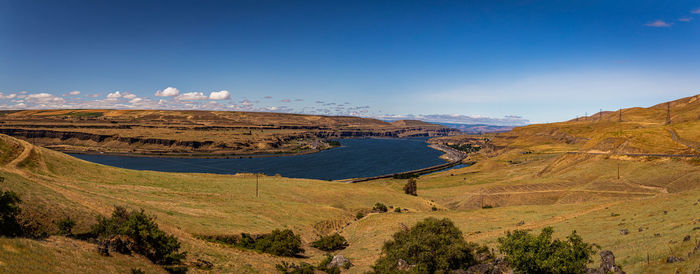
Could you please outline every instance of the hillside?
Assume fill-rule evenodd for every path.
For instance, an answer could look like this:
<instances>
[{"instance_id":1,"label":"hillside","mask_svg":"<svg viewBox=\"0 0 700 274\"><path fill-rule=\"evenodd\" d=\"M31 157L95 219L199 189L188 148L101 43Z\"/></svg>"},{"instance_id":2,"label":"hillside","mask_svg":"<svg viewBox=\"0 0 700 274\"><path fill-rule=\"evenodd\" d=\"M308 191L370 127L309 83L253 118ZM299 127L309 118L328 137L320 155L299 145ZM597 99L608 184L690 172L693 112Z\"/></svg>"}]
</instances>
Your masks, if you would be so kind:
<instances>
[{"instance_id":1,"label":"hillside","mask_svg":"<svg viewBox=\"0 0 700 274\"><path fill-rule=\"evenodd\" d=\"M227 175L169 173L126 170L90 163L7 136L0 134L0 176L5 178L2 189L17 191L23 199L23 211L55 231L53 222L69 215L78 222L76 230L85 231L98 215L109 214L114 204L143 209L155 215L161 228L179 237L190 260L201 259L214 263L214 272L275 272L275 264L282 261L318 263L324 254L309 244L320 236L337 230L351 245L338 253L348 257L354 265L347 273L365 273L380 255L381 245L404 225L409 226L427 217L450 218L464 233L465 239L497 248L497 238L514 229L538 230L546 226L554 226L555 236L562 237L575 230L587 241L614 252L617 261L627 273L692 273L700 270L700 252L694 252L700 239L700 160L688 146L675 142L669 130L675 131L679 140L694 141L700 132L697 121L677 117L693 117L689 114L677 115L670 125L655 120L655 107L638 109L624 121L574 121L517 128L511 132L484 136L467 136L485 148L469 157L478 163L468 167L425 175L418 178L418 196L405 195L402 189L407 180L389 179L354 184L267 176L260 179L260 197L255 197L255 176L249 174ZM46 241L0 237L0 271L25 272L32 270L48 272L125 272L134 267L155 273L162 270L141 257L100 257L92 244L60 236L52 236ZM306 258L286 258L233 248L200 240L194 234L266 233L274 228L288 228L301 235ZM408 209L405 213L368 213L376 202ZM697 103L690 97L675 101L691 112L697 110ZM591 149L611 142L608 137L621 144L607 149ZM670 254L682 258L683 262L665 263ZM452 137L450 142L464 141L466 137ZM357 212L367 213L365 217L356 221ZM650 156L635 153L670 154Z\"/></svg>"},{"instance_id":2,"label":"hillside","mask_svg":"<svg viewBox=\"0 0 700 274\"><path fill-rule=\"evenodd\" d=\"M459 131L442 126L416 121L400 121L389 123L374 119L355 117L307 115L255 112L140 110L25 110L0 112L0 133L18 137L38 145L65 152L112 153L129 154L207 156L313 152L330 147L323 140L331 138L362 137L429 137L455 134Z\"/></svg>"}]
</instances>

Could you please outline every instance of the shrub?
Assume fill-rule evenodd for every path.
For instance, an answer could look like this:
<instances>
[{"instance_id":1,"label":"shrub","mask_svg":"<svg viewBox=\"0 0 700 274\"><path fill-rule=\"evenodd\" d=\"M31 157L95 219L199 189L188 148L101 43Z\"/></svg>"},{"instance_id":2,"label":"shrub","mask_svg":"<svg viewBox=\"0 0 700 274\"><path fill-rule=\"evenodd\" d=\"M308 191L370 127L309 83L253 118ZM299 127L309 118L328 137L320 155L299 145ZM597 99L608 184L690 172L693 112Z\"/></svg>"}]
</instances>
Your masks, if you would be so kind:
<instances>
[{"instance_id":1,"label":"shrub","mask_svg":"<svg viewBox=\"0 0 700 274\"><path fill-rule=\"evenodd\" d=\"M394 210L394 212L399 213L401 213L401 208L400 207L396 207Z\"/></svg>"},{"instance_id":2,"label":"shrub","mask_svg":"<svg viewBox=\"0 0 700 274\"><path fill-rule=\"evenodd\" d=\"M565 242L557 239L552 240L553 229L550 227L545 227L539 235L533 235L523 230L517 230L513 232L508 232L506 236L498 239L500 245L499 250L505 255L505 259L516 269L525 273L585 273L587 263L592 262L591 257L593 254L593 245L583 242L582 238L574 230Z\"/></svg>"},{"instance_id":3,"label":"shrub","mask_svg":"<svg viewBox=\"0 0 700 274\"><path fill-rule=\"evenodd\" d=\"M142 208L140 211L133 210L129 212L126 208L117 206L114 210L110 219L99 215L98 223L92 226L91 234L107 245L111 243L121 243L128 249L122 251L129 251L144 255L154 263L162 265L172 265L181 263L187 254L183 253L179 253L180 243L175 237L160 230L155 222L155 218L146 214ZM128 244L123 242L128 240Z\"/></svg>"},{"instance_id":4,"label":"shrub","mask_svg":"<svg viewBox=\"0 0 700 274\"><path fill-rule=\"evenodd\" d=\"M76 223L76 222L69 217L66 217L58 222L57 224L59 231L59 233L64 234L70 235L72 234L72 230Z\"/></svg>"},{"instance_id":5,"label":"shrub","mask_svg":"<svg viewBox=\"0 0 700 274\"><path fill-rule=\"evenodd\" d=\"M437 211L439 209L435 206L432 206L431 210L433 211Z\"/></svg>"},{"instance_id":6,"label":"shrub","mask_svg":"<svg viewBox=\"0 0 700 274\"><path fill-rule=\"evenodd\" d=\"M376 203L374 207L373 206L373 211L381 213L389 211L388 210L388 208L382 203Z\"/></svg>"},{"instance_id":7,"label":"shrub","mask_svg":"<svg viewBox=\"0 0 700 274\"><path fill-rule=\"evenodd\" d=\"M301 241L300 236L296 235L290 229L281 230L277 229L268 234L265 234L254 240L254 249L257 250L279 256L284 256L291 257L295 256L299 253L303 253L305 251L301 247Z\"/></svg>"},{"instance_id":8,"label":"shrub","mask_svg":"<svg viewBox=\"0 0 700 274\"><path fill-rule=\"evenodd\" d=\"M284 261L283 260L280 264L276 264L276 268L279 272L287 274L315 274L314 270L315 268L311 264L305 263L303 262L298 265Z\"/></svg>"},{"instance_id":9,"label":"shrub","mask_svg":"<svg viewBox=\"0 0 700 274\"><path fill-rule=\"evenodd\" d=\"M301 247L301 240L299 236L294 234L291 230L286 229L284 230L275 230L268 234L254 235L246 233L241 233L240 236L236 235L195 235L195 237L201 239L212 242L219 243L245 249L249 249L280 256L292 257L305 251Z\"/></svg>"},{"instance_id":10,"label":"shrub","mask_svg":"<svg viewBox=\"0 0 700 274\"><path fill-rule=\"evenodd\" d=\"M417 183L415 179L411 178L412 179L409 179L405 186L404 185L403 189L405 193L410 195L417 196Z\"/></svg>"},{"instance_id":11,"label":"shrub","mask_svg":"<svg viewBox=\"0 0 700 274\"><path fill-rule=\"evenodd\" d=\"M21 212L19 205L22 202L18 195L14 192L10 191L0 192L0 235L12 237L16 236L20 236L22 233L22 227L18 221L17 217Z\"/></svg>"},{"instance_id":12,"label":"shrub","mask_svg":"<svg viewBox=\"0 0 700 274\"><path fill-rule=\"evenodd\" d=\"M364 216L365 215L361 212L358 212L356 215L356 219L358 219L358 220L363 218Z\"/></svg>"},{"instance_id":13,"label":"shrub","mask_svg":"<svg viewBox=\"0 0 700 274\"><path fill-rule=\"evenodd\" d=\"M329 254L326 254L325 258L320 262L318 266L314 267L313 265L303 262L298 265L284 261L283 260L280 264L276 264L276 268L279 272L283 273L298 274L314 274L316 270L330 274L340 274L340 269L337 267L328 268L327 265L333 260L333 256Z\"/></svg>"},{"instance_id":14,"label":"shrub","mask_svg":"<svg viewBox=\"0 0 700 274\"><path fill-rule=\"evenodd\" d=\"M349 245L346 239L341 235L335 232L334 234L322 237L318 240L312 243L312 246L318 249L325 251L333 251L345 249Z\"/></svg>"},{"instance_id":15,"label":"shrub","mask_svg":"<svg viewBox=\"0 0 700 274\"><path fill-rule=\"evenodd\" d=\"M382 248L382 256L374 263L373 270L377 273L392 273L397 272L397 263L400 259L406 261L407 265L412 265L412 272L421 273L448 272L461 269L465 270L476 262L473 252L473 244L468 244L464 239L460 230L448 219L427 218L407 230L403 230L394 234L392 240L385 242Z\"/></svg>"}]
</instances>

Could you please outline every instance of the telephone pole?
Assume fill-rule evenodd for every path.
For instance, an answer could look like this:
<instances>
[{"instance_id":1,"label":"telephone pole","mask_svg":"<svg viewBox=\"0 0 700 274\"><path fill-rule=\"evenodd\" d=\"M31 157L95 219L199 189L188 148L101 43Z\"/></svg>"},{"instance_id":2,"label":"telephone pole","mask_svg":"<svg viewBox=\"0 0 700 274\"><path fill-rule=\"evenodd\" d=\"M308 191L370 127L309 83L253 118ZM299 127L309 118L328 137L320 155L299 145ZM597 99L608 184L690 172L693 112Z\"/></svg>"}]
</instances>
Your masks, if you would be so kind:
<instances>
[{"instance_id":1,"label":"telephone pole","mask_svg":"<svg viewBox=\"0 0 700 274\"><path fill-rule=\"evenodd\" d=\"M619 122L622 122L622 108L620 108L619 111Z\"/></svg>"},{"instance_id":2,"label":"telephone pole","mask_svg":"<svg viewBox=\"0 0 700 274\"><path fill-rule=\"evenodd\" d=\"M670 124L671 123L670 108L670 102L668 102L667 105L667 112L666 125Z\"/></svg>"},{"instance_id":3,"label":"telephone pole","mask_svg":"<svg viewBox=\"0 0 700 274\"><path fill-rule=\"evenodd\" d=\"M617 178L619 182L620 179L620 165L618 161L617 166Z\"/></svg>"},{"instance_id":4,"label":"telephone pole","mask_svg":"<svg viewBox=\"0 0 700 274\"><path fill-rule=\"evenodd\" d=\"M599 116L599 120L602 121L602 117L603 113L602 114L602 109L600 109Z\"/></svg>"},{"instance_id":5,"label":"telephone pole","mask_svg":"<svg viewBox=\"0 0 700 274\"><path fill-rule=\"evenodd\" d=\"M256 198L259 197L259 178L260 174L258 173L256 173Z\"/></svg>"}]
</instances>

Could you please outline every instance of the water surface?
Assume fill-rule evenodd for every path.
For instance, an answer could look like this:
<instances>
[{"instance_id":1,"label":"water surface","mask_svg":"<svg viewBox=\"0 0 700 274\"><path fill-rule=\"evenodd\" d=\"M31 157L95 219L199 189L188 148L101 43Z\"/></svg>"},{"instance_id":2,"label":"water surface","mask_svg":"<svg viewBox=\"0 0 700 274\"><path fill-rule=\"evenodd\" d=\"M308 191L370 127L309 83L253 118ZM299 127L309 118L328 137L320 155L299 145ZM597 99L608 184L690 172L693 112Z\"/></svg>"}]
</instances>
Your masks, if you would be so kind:
<instances>
[{"instance_id":1,"label":"water surface","mask_svg":"<svg viewBox=\"0 0 700 274\"><path fill-rule=\"evenodd\" d=\"M243 172L262 173L269 175L279 174L285 177L330 180L376 176L386 174L408 171L445 163L446 162L438 157L444 153L428 147L423 138L409 138L405 139L340 139L341 147L306 155L235 159L168 158L158 157L139 157L81 154L70 154L75 157L93 162L117 167L140 170L150 170L170 172L184 172L207 173L232 174Z\"/></svg>"}]
</instances>

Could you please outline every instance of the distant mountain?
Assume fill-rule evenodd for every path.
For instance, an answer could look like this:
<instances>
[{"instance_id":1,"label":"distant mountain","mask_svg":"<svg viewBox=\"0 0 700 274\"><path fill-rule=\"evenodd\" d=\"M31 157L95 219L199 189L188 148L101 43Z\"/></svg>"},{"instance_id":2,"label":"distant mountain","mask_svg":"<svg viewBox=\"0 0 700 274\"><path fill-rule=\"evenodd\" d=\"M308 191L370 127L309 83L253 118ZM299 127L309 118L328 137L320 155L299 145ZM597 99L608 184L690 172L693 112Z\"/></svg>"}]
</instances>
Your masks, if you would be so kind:
<instances>
[{"instance_id":1,"label":"distant mountain","mask_svg":"<svg viewBox=\"0 0 700 274\"><path fill-rule=\"evenodd\" d=\"M465 133L469 134L492 133L508 132L514 128L514 126L502 126L482 124L469 124L447 123L436 123L444 126L457 129Z\"/></svg>"}]
</instances>

